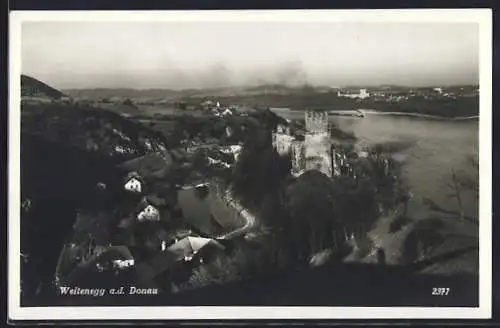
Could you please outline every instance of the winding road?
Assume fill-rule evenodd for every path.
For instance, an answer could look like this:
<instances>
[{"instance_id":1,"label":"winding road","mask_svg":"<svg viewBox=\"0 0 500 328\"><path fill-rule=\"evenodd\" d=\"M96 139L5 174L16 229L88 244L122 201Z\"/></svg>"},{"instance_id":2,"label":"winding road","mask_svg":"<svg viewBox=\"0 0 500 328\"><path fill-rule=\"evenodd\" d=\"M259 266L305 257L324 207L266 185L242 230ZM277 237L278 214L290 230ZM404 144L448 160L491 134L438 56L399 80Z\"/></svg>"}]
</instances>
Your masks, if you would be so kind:
<instances>
[{"instance_id":1,"label":"winding road","mask_svg":"<svg viewBox=\"0 0 500 328\"><path fill-rule=\"evenodd\" d=\"M219 236L215 239L223 239L225 240L234 238L242 235L247 233L251 229L255 226L256 222L256 217L239 203L238 201L234 199L233 195L231 193L227 193L223 196L223 200L230 206L238 212L241 217L245 220L245 224L243 226L221 236Z\"/></svg>"}]
</instances>

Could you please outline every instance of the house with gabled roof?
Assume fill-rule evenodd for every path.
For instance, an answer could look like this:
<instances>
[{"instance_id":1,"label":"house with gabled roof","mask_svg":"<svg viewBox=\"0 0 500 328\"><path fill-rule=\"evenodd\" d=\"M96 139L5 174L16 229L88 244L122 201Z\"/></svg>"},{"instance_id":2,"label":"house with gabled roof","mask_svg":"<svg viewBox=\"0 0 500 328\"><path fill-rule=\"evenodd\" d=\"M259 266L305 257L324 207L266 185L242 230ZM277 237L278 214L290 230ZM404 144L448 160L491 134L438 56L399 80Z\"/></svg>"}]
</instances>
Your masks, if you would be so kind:
<instances>
[{"instance_id":1,"label":"house with gabled roof","mask_svg":"<svg viewBox=\"0 0 500 328\"><path fill-rule=\"evenodd\" d=\"M144 188L144 182L143 178L136 172L134 171L127 174L127 175L124 181L124 189L127 191L137 193L142 193Z\"/></svg>"},{"instance_id":2,"label":"house with gabled roof","mask_svg":"<svg viewBox=\"0 0 500 328\"><path fill-rule=\"evenodd\" d=\"M166 202L164 200L153 194L153 195L144 196L139 203L137 207L137 221L160 221L160 207L165 205Z\"/></svg>"},{"instance_id":3,"label":"house with gabled roof","mask_svg":"<svg viewBox=\"0 0 500 328\"><path fill-rule=\"evenodd\" d=\"M152 205L147 205L145 209L140 212L137 216L138 221L160 221L160 213L158 209Z\"/></svg>"},{"instance_id":4,"label":"house with gabled roof","mask_svg":"<svg viewBox=\"0 0 500 328\"><path fill-rule=\"evenodd\" d=\"M226 249L223 245L213 239L200 237L188 236L176 242L157 255L141 263L137 267L137 272L141 281L153 281L158 276L167 272L174 273L184 266L190 266L208 262Z\"/></svg>"}]
</instances>

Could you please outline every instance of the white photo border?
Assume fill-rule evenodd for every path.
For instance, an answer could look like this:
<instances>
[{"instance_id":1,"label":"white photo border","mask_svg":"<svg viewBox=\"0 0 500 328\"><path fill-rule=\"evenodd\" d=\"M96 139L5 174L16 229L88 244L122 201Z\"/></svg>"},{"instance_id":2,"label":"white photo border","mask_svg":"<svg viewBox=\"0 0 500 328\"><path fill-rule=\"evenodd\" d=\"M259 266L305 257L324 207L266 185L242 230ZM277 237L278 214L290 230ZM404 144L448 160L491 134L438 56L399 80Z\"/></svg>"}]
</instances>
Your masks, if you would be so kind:
<instances>
[{"instance_id":1,"label":"white photo border","mask_svg":"<svg viewBox=\"0 0 500 328\"><path fill-rule=\"evenodd\" d=\"M10 76L9 111L8 196L8 314L10 320L194 320L287 319L491 319L492 286L492 76L492 9L410 9L376 10L276 10L254 11L11 11L9 18L9 62ZM21 26L24 21L114 21L118 22L147 21L285 21L298 22L312 20L316 21L357 22L452 22L475 23L479 24L479 67L480 89L479 147L480 169L480 219L479 308L419 307L252 307L196 306L190 307L168 306L108 307L20 307L20 126Z\"/></svg>"}]
</instances>

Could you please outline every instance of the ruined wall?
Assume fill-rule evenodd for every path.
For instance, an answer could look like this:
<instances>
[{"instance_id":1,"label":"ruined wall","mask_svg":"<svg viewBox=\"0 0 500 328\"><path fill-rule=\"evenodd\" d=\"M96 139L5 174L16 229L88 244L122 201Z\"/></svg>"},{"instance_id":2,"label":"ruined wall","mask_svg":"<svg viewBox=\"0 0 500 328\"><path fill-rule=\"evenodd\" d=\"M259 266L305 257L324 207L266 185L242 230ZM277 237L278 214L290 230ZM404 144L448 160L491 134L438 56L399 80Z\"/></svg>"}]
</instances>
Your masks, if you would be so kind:
<instances>
[{"instance_id":1,"label":"ruined wall","mask_svg":"<svg viewBox=\"0 0 500 328\"><path fill-rule=\"evenodd\" d=\"M291 147L291 153L292 167L291 171L292 175L297 176L299 176L304 171L306 166L305 167L306 162L305 159L305 150L304 143L300 141L293 141Z\"/></svg>"},{"instance_id":2,"label":"ruined wall","mask_svg":"<svg viewBox=\"0 0 500 328\"><path fill-rule=\"evenodd\" d=\"M291 150L292 141L294 140L294 137L281 133L275 133L277 134L273 134L273 145L277 152L282 156L289 154Z\"/></svg>"},{"instance_id":3,"label":"ruined wall","mask_svg":"<svg viewBox=\"0 0 500 328\"><path fill-rule=\"evenodd\" d=\"M332 165L332 175L333 177L340 176L340 167L339 158L341 155L341 154L337 152L334 146L332 146L330 152L331 161Z\"/></svg>"}]
</instances>

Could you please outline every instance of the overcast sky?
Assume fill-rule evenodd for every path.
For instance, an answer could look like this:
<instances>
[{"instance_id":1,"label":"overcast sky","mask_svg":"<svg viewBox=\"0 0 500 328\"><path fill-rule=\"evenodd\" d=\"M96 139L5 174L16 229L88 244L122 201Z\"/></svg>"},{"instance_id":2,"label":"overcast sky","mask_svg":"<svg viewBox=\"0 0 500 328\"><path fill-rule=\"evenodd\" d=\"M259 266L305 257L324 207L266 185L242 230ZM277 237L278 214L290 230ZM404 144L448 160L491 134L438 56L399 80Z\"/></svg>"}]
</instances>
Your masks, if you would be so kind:
<instances>
[{"instance_id":1,"label":"overcast sky","mask_svg":"<svg viewBox=\"0 0 500 328\"><path fill-rule=\"evenodd\" d=\"M327 85L331 86L392 84L413 85L442 85L478 83L479 30L475 23L391 23L291 22L110 22L24 22L22 26L22 72L61 89L110 87L115 88L167 88L178 89L273 83Z\"/></svg>"}]
</instances>

